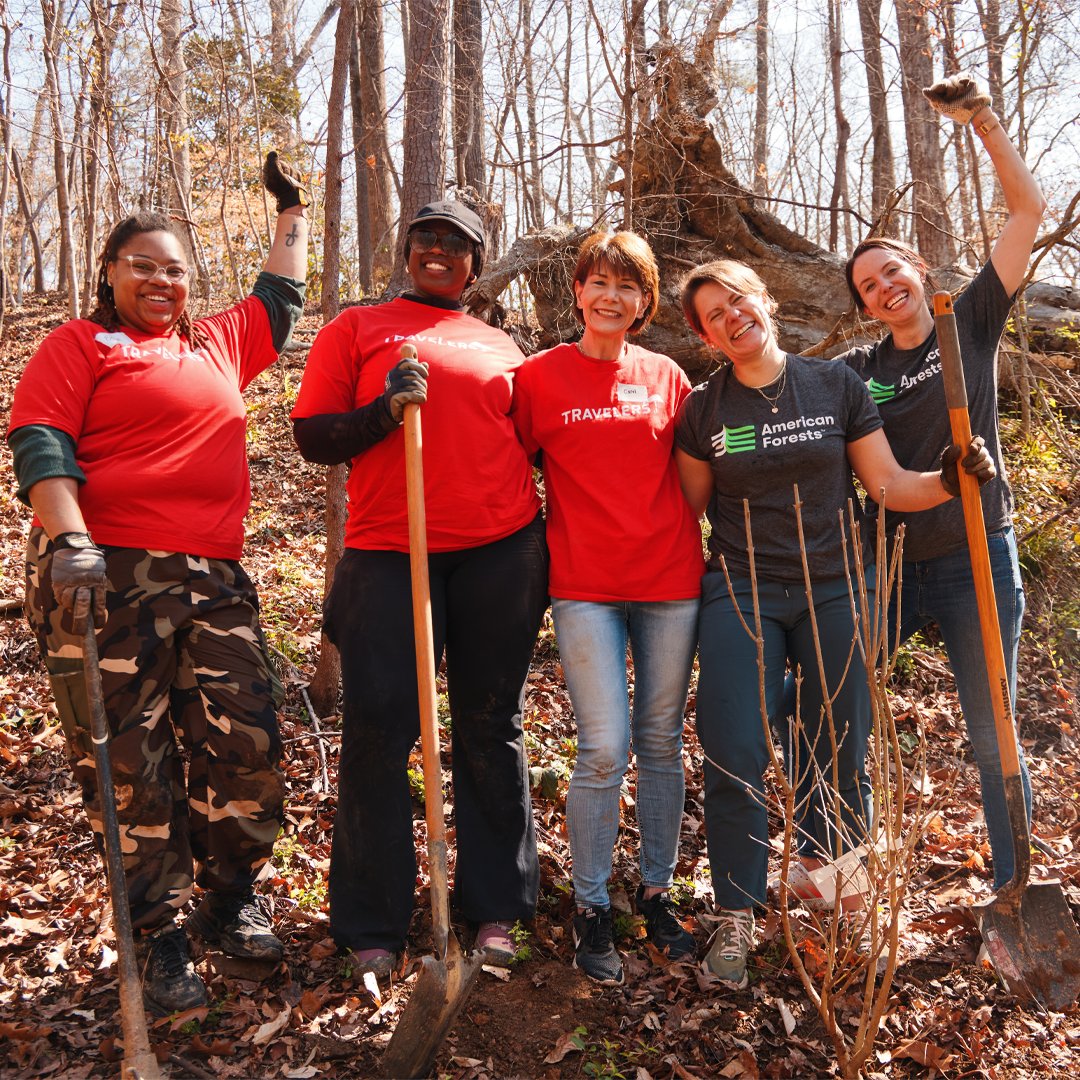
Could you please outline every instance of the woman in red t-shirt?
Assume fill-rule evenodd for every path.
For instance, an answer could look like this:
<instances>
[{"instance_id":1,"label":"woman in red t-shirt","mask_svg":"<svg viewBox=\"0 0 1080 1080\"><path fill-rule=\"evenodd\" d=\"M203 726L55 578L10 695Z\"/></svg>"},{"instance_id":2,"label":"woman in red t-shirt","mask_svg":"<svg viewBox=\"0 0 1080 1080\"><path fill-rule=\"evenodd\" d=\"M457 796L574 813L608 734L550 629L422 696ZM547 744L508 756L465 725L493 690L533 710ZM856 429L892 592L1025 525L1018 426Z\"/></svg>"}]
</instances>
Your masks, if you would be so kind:
<instances>
[{"instance_id":1,"label":"woman in red t-shirt","mask_svg":"<svg viewBox=\"0 0 1080 1080\"><path fill-rule=\"evenodd\" d=\"M547 498L552 607L562 663L577 722L578 751L567 803L577 910L574 920L575 966L600 983L622 983L622 963L612 943L612 920L607 888L619 823L620 793L632 739L637 761L636 810L641 839L637 904L653 943L675 960L693 953L694 939L679 923L669 896L677 857L684 796L682 733L688 682L696 644L700 582L704 567L699 526L681 490L672 451L675 415L691 384L671 358L644 350L626 339L648 325L658 306L658 269L648 243L626 231L591 236L581 248L574 276L575 314L586 329L579 343L561 345L528 359L515 384L515 423L529 452L542 451ZM627 644L634 659L634 702L631 716L627 683Z\"/></svg>"},{"instance_id":2,"label":"woman in red t-shirt","mask_svg":"<svg viewBox=\"0 0 1080 1080\"><path fill-rule=\"evenodd\" d=\"M456 832L455 904L466 919L478 925L476 947L502 963L513 957L512 923L535 916L539 871L522 733L522 691L547 598L547 553L540 507L528 460L509 417L513 380L524 358L509 336L464 312L460 296L481 269L486 236L480 218L460 202L442 201L421 208L406 228L405 252L412 287L391 302L349 308L321 330L312 348L293 415L296 441L305 459L322 464L350 463L346 548L324 608L325 631L342 655L343 711L338 803L329 873L330 933L361 970L389 976L407 939L417 875L408 761L419 734L402 419L405 403L423 401L424 478L435 655L446 653ZM414 344L419 361L401 361L401 343Z\"/></svg>"},{"instance_id":3,"label":"woman in red t-shirt","mask_svg":"<svg viewBox=\"0 0 1080 1080\"><path fill-rule=\"evenodd\" d=\"M144 212L122 220L109 234L99 260L95 307L87 319L72 319L50 332L30 361L16 389L9 431L20 495L36 512L27 547L27 611L44 657L67 741L69 761L97 837L102 832L81 653L92 596L105 711L111 734L110 754L117 790L126 792L118 807L132 924L143 959L143 994L157 1011L170 1012L204 1005L207 993L188 955L187 929L232 955L278 961L284 951L252 889L280 829L285 788L276 711L277 686L262 639L255 588L239 563L249 494L242 389L277 358L302 310L308 231L299 183L272 151L264 165L263 182L279 202L275 239L250 297L219 315L193 321L188 314L189 252L177 223L162 213ZM175 921L196 883L207 893L183 926ZM190 754L185 777L181 746Z\"/></svg>"}]
</instances>

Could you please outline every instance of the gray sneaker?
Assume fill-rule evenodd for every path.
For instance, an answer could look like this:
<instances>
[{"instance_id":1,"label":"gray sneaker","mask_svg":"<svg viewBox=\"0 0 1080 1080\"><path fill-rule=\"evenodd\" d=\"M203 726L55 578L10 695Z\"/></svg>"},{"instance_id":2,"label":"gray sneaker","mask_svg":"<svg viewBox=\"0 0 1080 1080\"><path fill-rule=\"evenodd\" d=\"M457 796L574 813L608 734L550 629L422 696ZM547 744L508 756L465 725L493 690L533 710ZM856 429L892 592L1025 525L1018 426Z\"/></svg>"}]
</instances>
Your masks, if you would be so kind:
<instances>
[{"instance_id":1,"label":"gray sneaker","mask_svg":"<svg viewBox=\"0 0 1080 1080\"><path fill-rule=\"evenodd\" d=\"M583 911L576 914L573 920L573 937L575 948L574 967L582 971L591 979L603 985L622 985L624 976L621 960L613 944L612 914L610 908L586 907Z\"/></svg>"},{"instance_id":2,"label":"gray sneaker","mask_svg":"<svg viewBox=\"0 0 1080 1080\"><path fill-rule=\"evenodd\" d=\"M748 985L747 958L754 939L755 922L752 910L740 910L724 909L719 912L719 919L712 944L704 962L707 970L718 978L733 984L741 990Z\"/></svg>"},{"instance_id":3,"label":"gray sneaker","mask_svg":"<svg viewBox=\"0 0 1080 1080\"><path fill-rule=\"evenodd\" d=\"M209 892L185 923L185 928L207 943L234 957L272 961L280 961L284 953L283 943L273 934L270 921L254 892L250 890L238 893Z\"/></svg>"}]
</instances>

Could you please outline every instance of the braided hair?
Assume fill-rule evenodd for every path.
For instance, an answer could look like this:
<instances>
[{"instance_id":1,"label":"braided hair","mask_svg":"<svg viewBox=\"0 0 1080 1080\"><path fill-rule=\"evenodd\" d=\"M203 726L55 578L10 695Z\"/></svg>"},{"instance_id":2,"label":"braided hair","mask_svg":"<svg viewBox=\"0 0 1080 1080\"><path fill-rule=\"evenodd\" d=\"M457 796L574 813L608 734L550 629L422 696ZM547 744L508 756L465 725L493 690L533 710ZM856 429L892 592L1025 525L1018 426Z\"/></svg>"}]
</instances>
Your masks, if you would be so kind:
<instances>
[{"instance_id":1,"label":"braided hair","mask_svg":"<svg viewBox=\"0 0 1080 1080\"><path fill-rule=\"evenodd\" d=\"M186 239L174 221L165 214L151 211L141 211L122 220L114 227L107 238L98 260L98 272L95 294L97 302L94 308L86 318L110 331L115 331L122 325L115 307L113 289L108 280L108 264L118 261L120 249L133 237L152 232L166 232L173 236L179 243L186 256L190 257ZM197 348L204 344L204 337L192 321L185 307L175 324L176 331L188 340L192 347Z\"/></svg>"}]
</instances>

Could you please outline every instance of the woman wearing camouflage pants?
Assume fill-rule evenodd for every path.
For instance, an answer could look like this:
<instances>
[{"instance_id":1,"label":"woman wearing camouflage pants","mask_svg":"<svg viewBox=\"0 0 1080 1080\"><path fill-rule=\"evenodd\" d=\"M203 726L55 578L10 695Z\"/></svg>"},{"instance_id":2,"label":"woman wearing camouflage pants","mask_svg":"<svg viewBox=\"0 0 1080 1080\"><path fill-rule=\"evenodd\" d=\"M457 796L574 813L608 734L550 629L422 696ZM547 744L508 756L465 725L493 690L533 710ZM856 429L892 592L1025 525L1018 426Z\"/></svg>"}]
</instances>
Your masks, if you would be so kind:
<instances>
[{"instance_id":1,"label":"woman wearing camouflage pants","mask_svg":"<svg viewBox=\"0 0 1080 1080\"><path fill-rule=\"evenodd\" d=\"M249 492L242 388L277 358L302 307L307 239L299 185L271 153L264 169L265 186L279 199L275 241L251 297L219 315L193 322L187 317L188 254L182 235L166 215L142 212L113 228L100 259L96 307L87 320L71 320L50 333L32 358L16 390L9 433L21 497L36 511L27 551L27 611L47 667L67 741L69 761L96 835L102 832L82 660L82 635L93 608L132 921L144 963L144 995L161 1012L203 1005L207 993L188 956L186 928L233 955L279 960L284 950L252 893L255 878L269 858L280 825L284 792L273 676L260 630L256 590L239 564ZM174 920L198 883L206 897L182 928ZM191 754L186 783L181 747Z\"/></svg>"}]
</instances>

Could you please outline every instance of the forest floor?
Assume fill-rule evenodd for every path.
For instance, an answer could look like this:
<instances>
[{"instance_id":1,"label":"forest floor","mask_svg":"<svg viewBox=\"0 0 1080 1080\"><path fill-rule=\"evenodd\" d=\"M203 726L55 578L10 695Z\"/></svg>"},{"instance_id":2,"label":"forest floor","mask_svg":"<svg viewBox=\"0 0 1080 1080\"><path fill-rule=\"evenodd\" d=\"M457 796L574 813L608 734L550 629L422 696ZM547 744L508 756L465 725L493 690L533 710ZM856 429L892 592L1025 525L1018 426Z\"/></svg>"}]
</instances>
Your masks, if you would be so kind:
<instances>
[{"instance_id":1,"label":"forest floor","mask_svg":"<svg viewBox=\"0 0 1080 1080\"><path fill-rule=\"evenodd\" d=\"M541 858L541 898L536 922L522 929L519 959L508 971L484 971L438 1058L438 1074L460 1080L485 1077L794 1077L836 1074L831 1040L795 971L775 912L766 918L751 958L752 980L746 991L722 989L694 964L671 964L647 945L630 901L637 883L633 775L624 792L624 816L612 886L619 946L628 975L622 988L598 988L573 968L565 788L574 753L574 725L550 623L541 634L528 684L526 726ZM293 356L260 378L248 393L252 496L245 564L260 590L265 627L289 691L282 719L290 793L272 877L260 884L286 946L286 961L268 970L207 953L197 960L212 995L210 1007L153 1022L151 1040L173 1077L356 1077L373 1075L412 985L409 963L379 1000L353 976L328 936L326 881L335 803L339 717L325 716L317 739L301 693L317 655L323 575L323 470L303 463L293 448L287 416L303 367ZM9 456L0 486L0 1030L0 1074L7 1078L111 1076L120 1068L117 971L106 884L65 760L61 733L34 642L15 603L22 595L22 552L30 515L14 498ZM889 1078L926 1075L999 1077L1079 1071L1080 1012L1050 1013L1010 996L978 957L980 939L969 905L990 895L989 852L979 806L977 776L944 657L933 637L925 634L903 654L890 694L905 764L905 807L930 806L909 867L898 963L866 1074ZM1080 913L1080 753L1077 748L1080 689L1080 515L1075 466L1043 435L1026 440L1007 439L1030 602L1021 648L1018 714L1035 790L1033 877L1060 877L1074 913ZM692 686L684 752L687 787L677 885L682 911L704 954L711 907L702 810L702 754L694 733ZM0 348L0 415L6 423L15 381L38 340L65 316L59 302L35 299L9 319ZM431 947L423 856L410 946L413 960ZM851 1038L860 1011L863 980L857 979L837 997L838 1028ZM796 910L801 957L821 977L810 916ZM1077 417L1060 427L1076 448ZM423 812L417 800L415 832L422 852ZM328 784L317 751L325 747Z\"/></svg>"}]
</instances>

